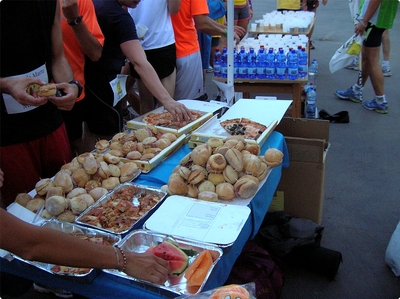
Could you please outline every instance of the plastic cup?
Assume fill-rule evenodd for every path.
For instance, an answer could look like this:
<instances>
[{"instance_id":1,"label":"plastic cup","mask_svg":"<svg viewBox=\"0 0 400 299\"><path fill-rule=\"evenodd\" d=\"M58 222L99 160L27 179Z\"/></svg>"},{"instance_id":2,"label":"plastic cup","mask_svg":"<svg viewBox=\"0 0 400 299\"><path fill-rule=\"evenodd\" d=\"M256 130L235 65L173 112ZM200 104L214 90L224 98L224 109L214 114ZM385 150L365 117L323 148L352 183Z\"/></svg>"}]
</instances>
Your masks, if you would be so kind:
<instances>
[{"instance_id":1,"label":"plastic cup","mask_svg":"<svg viewBox=\"0 0 400 299\"><path fill-rule=\"evenodd\" d=\"M257 29L257 23L252 23L251 26L251 31L256 31Z\"/></svg>"},{"instance_id":2,"label":"plastic cup","mask_svg":"<svg viewBox=\"0 0 400 299\"><path fill-rule=\"evenodd\" d=\"M137 35L139 39L142 39L145 35L148 29L148 27L142 24L138 24L136 27Z\"/></svg>"}]
</instances>

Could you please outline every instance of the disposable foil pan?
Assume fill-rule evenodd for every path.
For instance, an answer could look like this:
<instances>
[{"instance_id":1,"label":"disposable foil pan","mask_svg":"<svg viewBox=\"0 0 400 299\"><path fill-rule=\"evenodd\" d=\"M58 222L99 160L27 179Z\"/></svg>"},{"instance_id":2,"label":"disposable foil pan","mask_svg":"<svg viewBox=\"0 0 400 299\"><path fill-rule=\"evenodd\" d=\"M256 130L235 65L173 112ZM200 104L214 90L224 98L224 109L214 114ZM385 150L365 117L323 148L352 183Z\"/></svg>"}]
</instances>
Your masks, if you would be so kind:
<instances>
[{"instance_id":1,"label":"disposable foil pan","mask_svg":"<svg viewBox=\"0 0 400 299\"><path fill-rule=\"evenodd\" d=\"M163 200L166 197L167 193L161 189L138 184L132 182L128 182L118 186L108 193L104 195L94 204L89 207L76 218L75 222L80 224L123 236L133 229L141 227L145 220ZM109 203L122 192L123 192L130 188L134 188L134 194L129 200L132 205L138 209L133 210L138 213L134 215L126 210L125 214L120 214L116 215L115 211L122 210L118 207L108 208L109 213L101 213L102 221L98 221L98 218L93 218L95 214L99 215L99 211L104 210ZM153 198L157 198L157 202L147 206L143 205L143 199L147 196ZM129 221L129 226L124 224ZM89 221L88 218L93 219L93 221Z\"/></svg>"},{"instance_id":2,"label":"disposable foil pan","mask_svg":"<svg viewBox=\"0 0 400 299\"><path fill-rule=\"evenodd\" d=\"M203 243L191 241L185 239L168 236L150 231L139 229L131 232L120 241L119 245L123 250L140 253L145 252L150 247L156 246L164 240L168 239L174 242L189 256L189 264L193 262L200 252L204 250L210 250L214 262L200 287L188 287L186 278L184 276L185 272L178 276L172 276L166 281L164 285L159 285L137 279L117 270L111 269L104 269L103 271L121 278L128 279L134 284L145 289L158 293L171 298L175 297L182 294L195 294L201 291L212 273L215 266L223 254L222 249L212 244Z\"/></svg>"},{"instance_id":3,"label":"disposable foil pan","mask_svg":"<svg viewBox=\"0 0 400 299\"><path fill-rule=\"evenodd\" d=\"M117 235L94 229L73 223L61 222L57 220L49 220L40 225L77 236L91 239L95 238L98 242L102 241L103 244L112 245L121 242L121 237ZM15 255L15 258L49 273L62 276L70 279L88 283L92 281L100 272L100 270L92 268L78 268L61 266L63 271L59 271L60 267L59 265L34 261L29 261L21 258Z\"/></svg>"}]
</instances>

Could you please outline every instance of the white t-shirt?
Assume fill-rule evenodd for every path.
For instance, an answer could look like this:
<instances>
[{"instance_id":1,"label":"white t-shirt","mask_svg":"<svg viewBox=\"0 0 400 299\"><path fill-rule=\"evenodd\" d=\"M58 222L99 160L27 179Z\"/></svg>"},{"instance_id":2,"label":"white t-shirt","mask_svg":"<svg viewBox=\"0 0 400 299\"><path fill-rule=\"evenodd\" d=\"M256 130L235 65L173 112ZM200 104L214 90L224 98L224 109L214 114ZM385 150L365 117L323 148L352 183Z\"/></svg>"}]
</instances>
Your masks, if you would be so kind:
<instances>
[{"instance_id":1,"label":"white t-shirt","mask_svg":"<svg viewBox=\"0 0 400 299\"><path fill-rule=\"evenodd\" d=\"M160 48L173 44L175 41L173 29L170 14L167 5L167 0L142 0L137 6L136 8L129 8L128 11L134 20L136 25L142 24L148 27L148 30L143 40L140 40L142 46L144 50L148 50Z\"/></svg>"}]
</instances>

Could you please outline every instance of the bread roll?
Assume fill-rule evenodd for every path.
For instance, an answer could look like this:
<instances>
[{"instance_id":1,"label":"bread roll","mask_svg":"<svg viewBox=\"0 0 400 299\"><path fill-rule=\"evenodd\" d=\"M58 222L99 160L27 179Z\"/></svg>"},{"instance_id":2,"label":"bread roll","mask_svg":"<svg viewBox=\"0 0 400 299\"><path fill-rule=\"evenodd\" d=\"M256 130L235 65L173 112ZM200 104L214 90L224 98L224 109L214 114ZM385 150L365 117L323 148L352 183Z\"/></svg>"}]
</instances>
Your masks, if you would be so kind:
<instances>
[{"instance_id":1,"label":"bread roll","mask_svg":"<svg viewBox=\"0 0 400 299\"><path fill-rule=\"evenodd\" d=\"M216 186L216 192L218 196L219 199L224 200L233 200L231 199L235 198L235 190L233 185L229 183L225 182L223 183L221 183Z\"/></svg>"},{"instance_id":2,"label":"bread roll","mask_svg":"<svg viewBox=\"0 0 400 299\"><path fill-rule=\"evenodd\" d=\"M67 206L65 198L63 196L55 195L50 197L45 200L45 207L48 213L54 216L56 216L64 212Z\"/></svg>"},{"instance_id":3,"label":"bread roll","mask_svg":"<svg viewBox=\"0 0 400 299\"><path fill-rule=\"evenodd\" d=\"M203 191L198 194L198 199L199 199L212 202L218 202L218 197L217 193L210 191Z\"/></svg>"},{"instance_id":4,"label":"bread roll","mask_svg":"<svg viewBox=\"0 0 400 299\"><path fill-rule=\"evenodd\" d=\"M264 158L265 162L268 166L272 168L277 166L281 165L283 158L284 154L279 150L275 148L269 148L264 154Z\"/></svg>"},{"instance_id":5,"label":"bread roll","mask_svg":"<svg viewBox=\"0 0 400 299\"><path fill-rule=\"evenodd\" d=\"M57 91L56 86L55 84L51 83L47 84L45 84L40 86L36 93L40 97L46 97L55 96Z\"/></svg>"}]
</instances>

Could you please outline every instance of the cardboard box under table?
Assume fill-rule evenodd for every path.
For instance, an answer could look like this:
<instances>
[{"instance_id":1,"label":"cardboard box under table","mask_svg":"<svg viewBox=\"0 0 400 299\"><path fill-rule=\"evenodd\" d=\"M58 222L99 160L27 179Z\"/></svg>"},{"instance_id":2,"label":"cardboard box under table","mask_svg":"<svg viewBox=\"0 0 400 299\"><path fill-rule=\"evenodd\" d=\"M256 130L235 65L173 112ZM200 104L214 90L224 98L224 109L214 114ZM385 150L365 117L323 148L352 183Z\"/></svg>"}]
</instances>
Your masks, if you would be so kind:
<instances>
[{"instance_id":1,"label":"cardboard box under table","mask_svg":"<svg viewBox=\"0 0 400 299\"><path fill-rule=\"evenodd\" d=\"M284 210L291 216L310 219L316 223L321 224L323 211L324 195L325 171L327 154L329 147L329 129L330 125L329 121L322 120L283 118L280 123L276 128L276 131L281 132L285 137L289 152L290 158L290 163L289 167L282 170L282 176L277 191L284 191Z\"/></svg>"}]
</instances>

